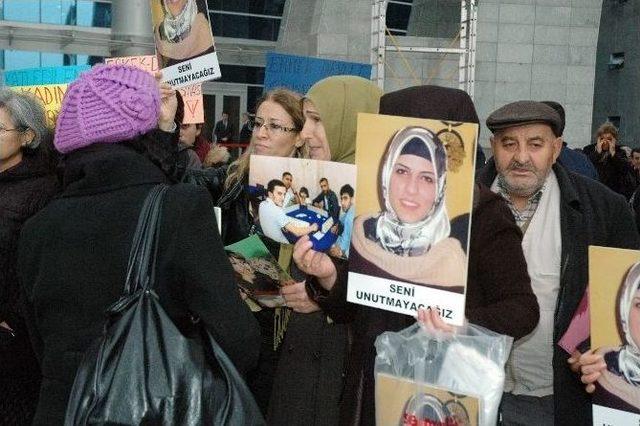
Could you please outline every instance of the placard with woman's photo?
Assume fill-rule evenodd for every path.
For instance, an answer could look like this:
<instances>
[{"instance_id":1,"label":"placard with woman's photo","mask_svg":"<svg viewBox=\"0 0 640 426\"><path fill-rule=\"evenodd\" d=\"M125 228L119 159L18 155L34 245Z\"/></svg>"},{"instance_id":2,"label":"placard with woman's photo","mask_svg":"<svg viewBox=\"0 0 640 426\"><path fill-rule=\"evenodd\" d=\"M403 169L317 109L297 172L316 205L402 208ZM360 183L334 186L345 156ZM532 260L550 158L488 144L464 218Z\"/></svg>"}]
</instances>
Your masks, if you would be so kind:
<instances>
[{"instance_id":1,"label":"placard with woman's photo","mask_svg":"<svg viewBox=\"0 0 640 426\"><path fill-rule=\"evenodd\" d=\"M258 232L273 241L283 244L294 244L300 237L308 235L315 250L325 252L335 257L348 258L356 201L356 169L354 165L318 160L252 155L250 161L250 172L247 190L254 209L254 216Z\"/></svg>"},{"instance_id":2,"label":"placard with woman's photo","mask_svg":"<svg viewBox=\"0 0 640 426\"><path fill-rule=\"evenodd\" d=\"M468 263L467 256L473 193L474 166L478 128L477 124L366 114L359 114L356 150L359 195L352 235L347 301L415 316L419 307L437 309L446 322L459 325L463 322Z\"/></svg>"},{"instance_id":3,"label":"placard with woman's photo","mask_svg":"<svg viewBox=\"0 0 640 426\"><path fill-rule=\"evenodd\" d=\"M593 395L593 425L640 425L640 251L590 246L589 251L589 282L591 338L591 347L596 355L601 356L605 364L598 367L599 371ZM591 371L593 367L584 365L583 371Z\"/></svg>"}]
</instances>

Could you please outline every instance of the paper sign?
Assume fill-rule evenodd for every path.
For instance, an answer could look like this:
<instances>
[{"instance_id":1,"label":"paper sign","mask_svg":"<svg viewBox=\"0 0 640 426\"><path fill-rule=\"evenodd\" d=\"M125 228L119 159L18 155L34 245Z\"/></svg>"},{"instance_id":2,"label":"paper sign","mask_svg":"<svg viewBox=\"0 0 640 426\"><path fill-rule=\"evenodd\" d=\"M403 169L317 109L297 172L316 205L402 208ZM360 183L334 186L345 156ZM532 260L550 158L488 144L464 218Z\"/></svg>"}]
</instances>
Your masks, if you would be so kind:
<instances>
[{"instance_id":1,"label":"paper sign","mask_svg":"<svg viewBox=\"0 0 640 426\"><path fill-rule=\"evenodd\" d=\"M206 0L192 0L167 2L162 0L150 0L154 35L157 53L160 67L163 71L163 80L177 88L216 79L221 77L220 69L214 42Z\"/></svg>"},{"instance_id":2,"label":"paper sign","mask_svg":"<svg viewBox=\"0 0 640 426\"><path fill-rule=\"evenodd\" d=\"M179 90L184 102L184 106L185 114L184 123L189 124L195 124L204 123L204 113L202 89L201 82L197 84L180 88ZM142 56L116 57L112 58L106 58L104 63L108 64L127 65L139 68L154 74L160 70L158 63L158 58L154 55L144 55Z\"/></svg>"},{"instance_id":3,"label":"paper sign","mask_svg":"<svg viewBox=\"0 0 640 426\"><path fill-rule=\"evenodd\" d=\"M362 77L369 80L371 76L371 65L359 63L333 60L268 52L265 71L264 86L265 90L269 90L277 87L285 87L300 93L307 93L311 86L317 82L327 77L335 75L353 75Z\"/></svg>"},{"instance_id":4,"label":"paper sign","mask_svg":"<svg viewBox=\"0 0 640 426\"><path fill-rule=\"evenodd\" d=\"M67 84L54 84L50 85L17 86L11 89L32 94L41 101L44 106L47 125L50 128L54 128L56 123L57 117L60 112L63 98L68 86Z\"/></svg>"},{"instance_id":5,"label":"paper sign","mask_svg":"<svg viewBox=\"0 0 640 426\"><path fill-rule=\"evenodd\" d=\"M88 65L76 65L74 66L64 66L56 67L34 68L8 71L4 72L4 84L10 86L27 86L69 83L77 78L81 72L88 71L91 67Z\"/></svg>"},{"instance_id":6,"label":"paper sign","mask_svg":"<svg viewBox=\"0 0 640 426\"><path fill-rule=\"evenodd\" d=\"M467 276L469 229L473 198L474 157L476 150L478 125L473 123L461 123L360 113L358 117L356 152L358 198L351 242L347 298L350 302L414 316L419 308L438 309L444 321L456 325L463 324Z\"/></svg>"},{"instance_id":7,"label":"paper sign","mask_svg":"<svg viewBox=\"0 0 640 426\"><path fill-rule=\"evenodd\" d=\"M589 288L591 315L591 348L604 357L607 366L598 378L593 396L593 425L640 425L640 384L637 373L640 369L637 356L640 345L640 251L589 246Z\"/></svg>"}]
</instances>

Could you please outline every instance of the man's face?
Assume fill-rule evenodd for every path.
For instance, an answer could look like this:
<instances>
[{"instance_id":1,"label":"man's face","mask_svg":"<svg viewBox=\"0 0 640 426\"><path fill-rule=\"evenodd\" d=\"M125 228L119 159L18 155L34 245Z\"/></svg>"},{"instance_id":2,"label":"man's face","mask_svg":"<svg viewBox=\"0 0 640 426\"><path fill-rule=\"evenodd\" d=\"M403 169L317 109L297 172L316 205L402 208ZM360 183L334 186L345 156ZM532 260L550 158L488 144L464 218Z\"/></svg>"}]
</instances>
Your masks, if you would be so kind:
<instances>
[{"instance_id":1,"label":"man's face","mask_svg":"<svg viewBox=\"0 0 640 426\"><path fill-rule=\"evenodd\" d=\"M351 207L352 201L352 197L347 193L343 193L340 197L340 204L343 211L346 212Z\"/></svg>"},{"instance_id":2,"label":"man's face","mask_svg":"<svg viewBox=\"0 0 640 426\"><path fill-rule=\"evenodd\" d=\"M492 146L497 170L509 194L518 197L529 197L541 188L560 152L562 145L562 139L555 136L548 125L540 123L534 123L515 126L497 131L491 138Z\"/></svg>"},{"instance_id":3,"label":"man's face","mask_svg":"<svg viewBox=\"0 0 640 426\"><path fill-rule=\"evenodd\" d=\"M640 170L640 153L638 152L633 152L632 155L632 159L631 159L633 167L637 170Z\"/></svg>"},{"instance_id":4,"label":"man's face","mask_svg":"<svg viewBox=\"0 0 640 426\"><path fill-rule=\"evenodd\" d=\"M229 114L223 113L222 116L222 120L226 122L227 121L229 116L227 115Z\"/></svg>"},{"instance_id":5,"label":"man's face","mask_svg":"<svg viewBox=\"0 0 640 426\"><path fill-rule=\"evenodd\" d=\"M291 187L292 181L292 176L287 174L282 176L282 180L285 185L285 186L287 189Z\"/></svg>"},{"instance_id":6,"label":"man's face","mask_svg":"<svg viewBox=\"0 0 640 426\"><path fill-rule=\"evenodd\" d=\"M329 185L328 181L324 180L320 182L320 187L323 193L326 194L329 192Z\"/></svg>"},{"instance_id":7,"label":"man's face","mask_svg":"<svg viewBox=\"0 0 640 426\"><path fill-rule=\"evenodd\" d=\"M268 193L268 197L272 199L275 204L280 207L284 206L283 205L285 192L286 192L286 188L283 186L275 186L273 190L273 191Z\"/></svg>"}]
</instances>

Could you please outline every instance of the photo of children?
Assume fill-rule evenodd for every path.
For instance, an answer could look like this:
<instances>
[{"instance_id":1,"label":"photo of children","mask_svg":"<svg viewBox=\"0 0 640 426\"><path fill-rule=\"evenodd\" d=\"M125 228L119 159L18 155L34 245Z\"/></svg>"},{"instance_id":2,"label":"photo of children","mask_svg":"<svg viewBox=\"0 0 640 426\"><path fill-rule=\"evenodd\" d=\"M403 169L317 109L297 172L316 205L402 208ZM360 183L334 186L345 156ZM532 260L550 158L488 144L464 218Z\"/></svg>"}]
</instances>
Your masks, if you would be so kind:
<instances>
[{"instance_id":1,"label":"photo of children","mask_svg":"<svg viewBox=\"0 0 640 426\"><path fill-rule=\"evenodd\" d=\"M637 424L640 420L640 252L636 251L596 247L590 247L589 257L592 335L591 345L604 363L595 383L594 402L594 424Z\"/></svg>"},{"instance_id":2,"label":"photo of children","mask_svg":"<svg viewBox=\"0 0 640 426\"><path fill-rule=\"evenodd\" d=\"M461 323L464 315L464 300L467 272L467 246L469 226L469 215L472 205L473 161L459 153L475 152L477 125L461 123L452 124L438 121L360 114L358 124L358 136L356 146L356 162L358 169L359 204L354 221L350 255L348 301L413 315L419 307L437 306L446 322ZM450 156L446 143L439 137L448 133L447 140L457 140L456 148Z\"/></svg>"},{"instance_id":3,"label":"photo of children","mask_svg":"<svg viewBox=\"0 0 640 426\"><path fill-rule=\"evenodd\" d=\"M308 235L318 251L325 251L334 256L347 258L349 251L349 244L355 207L355 191L356 169L353 165L316 160L261 156L253 155L250 161L250 171L248 192L254 199L254 204L258 205L258 226L264 236L283 244L294 244L302 235Z\"/></svg>"},{"instance_id":4,"label":"photo of children","mask_svg":"<svg viewBox=\"0 0 640 426\"><path fill-rule=\"evenodd\" d=\"M280 287L292 283L291 277L279 266L277 261L270 253L258 236L254 235L241 241L225 247L230 262L234 270L236 281L241 291L248 297L260 305L268 307L277 307L284 306L284 300L280 294Z\"/></svg>"},{"instance_id":5,"label":"photo of children","mask_svg":"<svg viewBox=\"0 0 640 426\"><path fill-rule=\"evenodd\" d=\"M154 36L159 65L163 70L163 79L176 87L181 87L187 85L220 77L220 73L208 11L207 0L150 0L151 6Z\"/></svg>"}]
</instances>

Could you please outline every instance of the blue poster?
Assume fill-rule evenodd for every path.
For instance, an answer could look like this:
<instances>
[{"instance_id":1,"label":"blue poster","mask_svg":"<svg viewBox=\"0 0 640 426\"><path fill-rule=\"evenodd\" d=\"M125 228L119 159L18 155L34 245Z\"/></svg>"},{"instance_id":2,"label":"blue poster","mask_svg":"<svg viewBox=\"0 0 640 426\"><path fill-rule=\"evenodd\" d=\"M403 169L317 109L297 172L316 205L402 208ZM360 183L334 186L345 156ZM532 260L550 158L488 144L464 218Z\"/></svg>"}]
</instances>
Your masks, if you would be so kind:
<instances>
[{"instance_id":1,"label":"blue poster","mask_svg":"<svg viewBox=\"0 0 640 426\"><path fill-rule=\"evenodd\" d=\"M76 79L81 72L88 70L92 67L88 65L74 65L72 66L65 66L38 68L32 68L8 71L4 72L4 84L8 86L27 86L53 84L62 84L69 83Z\"/></svg>"},{"instance_id":2,"label":"blue poster","mask_svg":"<svg viewBox=\"0 0 640 426\"><path fill-rule=\"evenodd\" d=\"M316 82L327 77L335 75L353 75L362 77L366 79L371 79L371 65L367 64L309 57L283 54L268 51L266 59L266 64L264 84L265 91L278 87L285 87L296 91L303 94Z\"/></svg>"}]
</instances>

